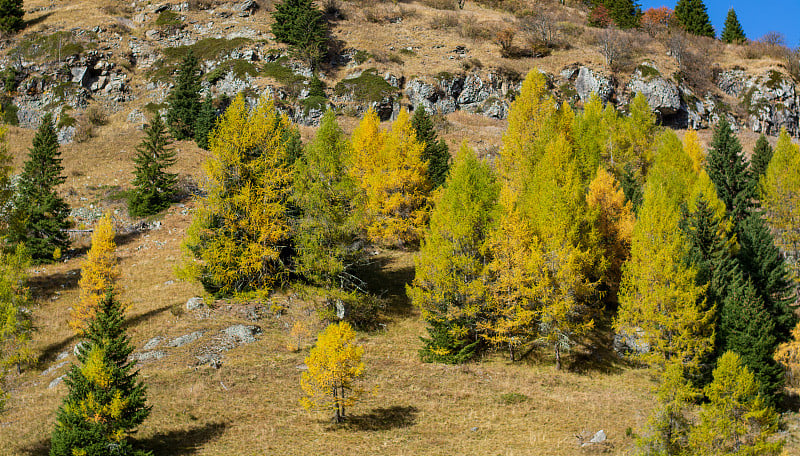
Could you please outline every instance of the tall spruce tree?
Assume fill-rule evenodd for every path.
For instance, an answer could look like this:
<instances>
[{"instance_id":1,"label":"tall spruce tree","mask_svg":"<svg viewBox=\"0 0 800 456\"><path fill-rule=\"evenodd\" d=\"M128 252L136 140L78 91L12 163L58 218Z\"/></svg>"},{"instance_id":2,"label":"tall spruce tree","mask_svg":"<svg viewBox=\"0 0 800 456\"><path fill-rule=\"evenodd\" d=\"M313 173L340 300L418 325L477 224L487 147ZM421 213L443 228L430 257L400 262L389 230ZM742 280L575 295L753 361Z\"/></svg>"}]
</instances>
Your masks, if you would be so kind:
<instances>
[{"instance_id":1,"label":"tall spruce tree","mask_svg":"<svg viewBox=\"0 0 800 456\"><path fill-rule=\"evenodd\" d=\"M167 98L169 106L167 113L167 123L173 136L177 140L193 139L195 123L200 109L200 84L201 72L199 63L191 48L181 63L174 87Z\"/></svg>"},{"instance_id":2,"label":"tall spruce tree","mask_svg":"<svg viewBox=\"0 0 800 456\"><path fill-rule=\"evenodd\" d=\"M110 290L102 302L94 320L90 324L87 334L87 343L80 344L77 357L81 365L73 365L64 381L69 391L58 411L56 425L52 435L50 456L67 456L143 455L148 453L135 450L128 437L149 415L151 407L146 405L146 387L138 379L138 373L128 358L133 349L125 333L123 312L120 304Z\"/></svg>"},{"instance_id":3,"label":"tall spruce tree","mask_svg":"<svg viewBox=\"0 0 800 456\"><path fill-rule=\"evenodd\" d=\"M675 8L675 16L682 25L686 31L695 35L711 37L715 37L715 31L711 23L708 15L706 6L702 0L679 0Z\"/></svg>"},{"instance_id":4,"label":"tall spruce tree","mask_svg":"<svg viewBox=\"0 0 800 456\"><path fill-rule=\"evenodd\" d=\"M639 26L642 13L639 2L635 0L602 0L600 3L604 5L607 9L616 26L622 29L626 29L635 28Z\"/></svg>"},{"instance_id":5,"label":"tall spruce tree","mask_svg":"<svg viewBox=\"0 0 800 456\"><path fill-rule=\"evenodd\" d=\"M175 185L177 181L177 176L165 170L176 162L175 152L169 148L170 142L166 129L160 115L155 115L151 124L145 128L146 136L137 148L137 155L134 159L136 166L134 172L135 177L133 183L135 188L129 199L129 211L132 216L145 216L154 214L168 207L175 192Z\"/></svg>"},{"instance_id":6,"label":"tall spruce tree","mask_svg":"<svg viewBox=\"0 0 800 456\"><path fill-rule=\"evenodd\" d=\"M745 161L740 142L733 132L727 120L723 117L716 127L707 159L706 168L709 176L714 184L720 199L724 202L729 215L733 221L737 224L747 217L752 206L753 190L751 186L751 179L750 172Z\"/></svg>"},{"instance_id":7,"label":"tall spruce tree","mask_svg":"<svg viewBox=\"0 0 800 456\"><path fill-rule=\"evenodd\" d=\"M428 177L434 189L444 184L449 170L450 155L448 146L443 139L439 139L430 115L426 111L420 104L414 112L410 123L416 132L418 141L424 143L424 149L422 155L422 159L428 162Z\"/></svg>"},{"instance_id":8,"label":"tall spruce tree","mask_svg":"<svg viewBox=\"0 0 800 456\"><path fill-rule=\"evenodd\" d=\"M272 27L272 31L278 41L291 45L305 58L312 64L317 62L327 51L328 27L323 14L317 7L313 0L285 0L275 5L275 10L272 15L274 20Z\"/></svg>"},{"instance_id":9,"label":"tall spruce tree","mask_svg":"<svg viewBox=\"0 0 800 456\"><path fill-rule=\"evenodd\" d=\"M734 9L730 8L727 14L723 30L721 36L721 40L726 43L733 44L741 44L746 41L746 37Z\"/></svg>"},{"instance_id":10,"label":"tall spruce tree","mask_svg":"<svg viewBox=\"0 0 800 456\"><path fill-rule=\"evenodd\" d=\"M774 333L778 343L787 342L791 336L791 332L797 321L797 317L794 312L792 293L792 286L786 264L764 220L756 213L747 218L740 224L739 237L740 248L737 259L744 274L752 283L757 295L761 298L775 325Z\"/></svg>"},{"instance_id":11,"label":"tall spruce tree","mask_svg":"<svg viewBox=\"0 0 800 456\"><path fill-rule=\"evenodd\" d=\"M0 31L7 33L12 33L20 30L25 27L25 22L23 19L24 13L23 4L23 0L0 0Z\"/></svg>"},{"instance_id":12,"label":"tall spruce tree","mask_svg":"<svg viewBox=\"0 0 800 456\"><path fill-rule=\"evenodd\" d=\"M217 117L217 111L213 104L213 100L210 93L207 93L199 110L194 127L194 138L197 146L208 151L209 145L208 138L216 123Z\"/></svg>"},{"instance_id":13,"label":"tall spruce tree","mask_svg":"<svg viewBox=\"0 0 800 456\"><path fill-rule=\"evenodd\" d=\"M13 223L9 235L10 244L24 243L34 263L43 263L51 261L69 246L69 239L65 230L69 227L69 205L57 194L56 187L64 182L66 178L63 174L58 142L51 115L46 114L36 134L17 187L17 193L14 199Z\"/></svg>"},{"instance_id":14,"label":"tall spruce tree","mask_svg":"<svg viewBox=\"0 0 800 456\"><path fill-rule=\"evenodd\" d=\"M778 345L775 333L775 324L761 297L759 297L751 281L745 278L741 272L737 271L733 280L728 286L729 291L721 308L717 349L719 354L731 351L740 355L742 361L755 375L760 385L760 393L770 404L775 404L778 391L783 387L784 375L781 366L774 360L773 355Z\"/></svg>"},{"instance_id":15,"label":"tall spruce tree","mask_svg":"<svg viewBox=\"0 0 800 456\"><path fill-rule=\"evenodd\" d=\"M761 134L755 145L750 163L751 180L753 189L757 188L759 180L766 172L773 155L773 149L766 138L764 134Z\"/></svg>"}]
</instances>

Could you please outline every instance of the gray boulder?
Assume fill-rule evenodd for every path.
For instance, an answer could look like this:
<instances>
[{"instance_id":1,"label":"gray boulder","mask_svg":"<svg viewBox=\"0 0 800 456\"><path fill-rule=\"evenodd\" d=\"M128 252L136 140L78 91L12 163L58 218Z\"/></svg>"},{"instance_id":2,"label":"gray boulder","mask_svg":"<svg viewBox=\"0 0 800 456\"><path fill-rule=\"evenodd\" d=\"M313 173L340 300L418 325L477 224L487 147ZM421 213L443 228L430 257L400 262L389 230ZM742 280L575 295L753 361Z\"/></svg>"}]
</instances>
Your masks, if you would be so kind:
<instances>
[{"instance_id":1,"label":"gray boulder","mask_svg":"<svg viewBox=\"0 0 800 456\"><path fill-rule=\"evenodd\" d=\"M658 112L663 116L668 116L676 114L681 110L681 101L680 92L677 86L673 83L661 77L654 77L646 80L639 77L634 77L627 86L628 91L632 94L641 93L646 99L651 109Z\"/></svg>"},{"instance_id":2,"label":"gray boulder","mask_svg":"<svg viewBox=\"0 0 800 456\"><path fill-rule=\"evenodd\" d=\"M256 341L256 335L260 335L263 331L259 326L238 324L229 327L223 330L222 333L241 344L248 344Z\"/></svg>"},{"instance_id":3,"label":"gray boulder","mask_svg":"<svg viewBox=\"0 0 800 456\"><path fill-rule=\"evenodd\" d=\"M154 349L163 342L164 338L161 336L156 336L148 341L144 346L143 349L146 350L152 350Z\"/></svg>"},{"instance_id":4,"label":"gray boulder","mask_svg":"<svg viewBox=\"0 0 800 456\"><path fill-rule=\"evenodd\" d=\"M174 339L167 344L168 347L180 347L184 345L188 344L197 340L203 336L203 331L197 331L192 333L191 333Z\"/></svg>"},{"instance_id":5,"label":"gray boulder","mask_svg":"<svg viewBox=\"0 0 800 456\"><path fill-rule=\"evenodd\" d=\"M192 297L187 301L185 305L186 309L190 311L200 309L204 307L205 305L204 299L201 297Z\"/></svg>"},{"instance_id":6,"label":"gray boulder","mask_svg":"<svg viewBox=\"0 0 800 456\"><path fill-rule=\"evenodd\" d=\"M167 354L166 352L159 350L150 351L135 353L131 354L130 359L136 362L142 362L152 360L158 360L164 358Z\"/></svg>"},{"instance_id":7,"label":"gray boulder","mask_svg":"<svg viewBox=\"0 0 800 456\"><path fill-rule=\"evenodd\" d=\"M60 376L50 382L48 386L48 389L52 389L59 385L63 380L66 376L66 374L61 376Z\"/></svg>"},{"instance_id":8,"label":"gray boulder","mask_svg":"<svg viewBox=\"0 0 800 456\"><path fill-rule=\"evenodd\" d=\"M608 101L613 93L613 87L610 79L595 73L587 67L581 67L578 71L574 83L575 89L582 102L587 102L591 96L592 93L596 93L603 102Z\"/></svg>"},{"instance_id":9,"label":"gray boulder","mask_svg":"<svg viewBox=\"0 0 800 456\"><path fill-rule=\"evenodd\" d=\"M618 333L614 335L613 342L613 347L614 351L621 355L638 354L644 354L650 352L650 345L644 339L644 331L640 328L634 328L629 330L622 330Z\"/></svg>"}]
</instances>

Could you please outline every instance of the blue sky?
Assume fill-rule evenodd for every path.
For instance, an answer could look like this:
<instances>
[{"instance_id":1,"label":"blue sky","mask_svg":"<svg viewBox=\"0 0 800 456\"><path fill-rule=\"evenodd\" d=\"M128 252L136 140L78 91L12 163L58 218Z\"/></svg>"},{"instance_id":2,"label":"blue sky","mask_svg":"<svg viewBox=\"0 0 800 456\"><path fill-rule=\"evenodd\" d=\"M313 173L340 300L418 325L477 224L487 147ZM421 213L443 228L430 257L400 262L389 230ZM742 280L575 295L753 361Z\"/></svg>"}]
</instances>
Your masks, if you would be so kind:
<instances>
[{"instance_id":1,"label":"blue sky","mask_svg":"<svg viewBox=\"0 0 800 456\"><path fill-rule=\"evenodd\" d=\"M793 48L800 46L800 28L797 24L800 20L800 0L704 0L712 23L718 35L722 29L727 12L733 6L748 38L757 39L769 31L778 31L786 37L787 45ZM678 0L640 0L643 11L651 7L666 6L673 9Z\"/></svg>"}]
</instances>

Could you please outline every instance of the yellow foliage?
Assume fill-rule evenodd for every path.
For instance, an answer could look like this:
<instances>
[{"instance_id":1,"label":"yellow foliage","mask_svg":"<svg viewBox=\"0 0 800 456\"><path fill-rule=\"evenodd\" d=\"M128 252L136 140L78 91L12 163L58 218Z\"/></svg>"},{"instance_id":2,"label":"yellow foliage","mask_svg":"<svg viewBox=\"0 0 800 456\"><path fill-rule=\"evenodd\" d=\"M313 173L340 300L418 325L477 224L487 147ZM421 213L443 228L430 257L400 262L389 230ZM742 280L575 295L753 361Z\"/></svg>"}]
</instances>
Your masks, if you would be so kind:
<instances>
[{"instance_id":1,"label":"yellow foliage","mask_svg":"<svg viewBox=\"0 0 800 456\"><path fill-rule=\"evenodd\" d=\"M79 282L80 293L78 302L73 308L70 315L69 325L77 334L81 334L87 329L89 321L93 318L105 294L119 277L120 273L115 253L116 245L114 241L115 232L112 218L110 213L106 213L97 223L92 235L92 245L83 264L81 278Z\"/></svg>"},{"instance_id":2,"label":"yellow foliage","mask_svg":"<svg viewBox=\"0 0 800 456\"><path fill-rule=\"evenodd\" d=\"M404 247L418 243L421 237L430 212L429 197L431 185L427 178L427 163L422 158L424 144L418 141L407 112L403 108L389 131L384 133L379 130L377 115L369 111L353 135L354 160L353 175L363 194L366 218L366 233L372 241L383 245Z\"/></svg>"},{"instance_id":3,"label":"yellow foliage","mask_svg":"<svg viewBox=\"0 0 800 456\"><path fill-rule=\"evenodd\" d=\"M288 214L287 201L291 190L292 173L288 164L287 143L292 127L287 117L276 111L272 98L262 98L254 110L249 109L241 94L232 102L209 139L211 157L204 164L206 197L199 199L192 224L188 230L184 245L191 260L185 264L182 276L188 276L200 281L209 289L225 293L238 292L250 289L269 289L287 273L281 259L281 252L291 236L291 225Z\"/></svg>"},{"instance_id":4,"label":"yellow foliage","mask_svg":"<svg viewBox=\"0 0 800 456\"><path fill-rule=\"evenodd\" d=\"M286 346L287 350L294 352L299 350L302 348L304 340L310 337L311 333L306 323L299 320L294 322L291 328L289 336L290 339Z\"/></svg>"},{"instance_id":5,"label":"yellow foliage","mask_svg":"<svg viewBox=\"0 0 800 456\"><path fill-rule=\"evenodd\" d=\"M614 300L620 284L623 263L629 258L631 238L636 220L632 210L631 203L625 201L625 196L616 179L600 166L595 178L591 183L586 197L588 206L598 213L597 222L600 238L600 244L608 263L608 267L603 278Z\"/></svg>"},{"instance_id":6,"label":"yellow foliage","mask_svg":"<svg viewBox=\"0 0 800 456\"><path fill-rule=\"evenodd\" d=\"M341 322L330 325L319 334L316 346L311 351L305 362L309 369L301 375L301 387L306 396L301 399L301 404L307 409L333 410L336 421L341 421L345 415L345 409L356 403L363 392L355 387L354 383L363 373L365 368L362 358L364 349L355 343L355 332L348 322Z\"/></svg>"},{"instance_id":7,"label":"yellow foliage","mask_svg":"<svg viewBox=\"0 0 800 456\"><path fill-rule=\"evenodd\" d=\"M706 157L699 139L697 132L694 130L688 130L684 137L684 149L686 153L692 160L692 168L696 174L697 173L704 169Z\"/></svg>"},{"instance_id":8,"label":"yellow foliage","mask_svg":"<svg viewBox=\"0 0 800 456\"><path fill-rule=\"evenodd\" d=\"M784 367L786 371L788 379L788 383L797 386L800 380L800 323L792 330L792 339L788 342L780 344L775 352L774 359Z\"/></svg>"}]
</instances>

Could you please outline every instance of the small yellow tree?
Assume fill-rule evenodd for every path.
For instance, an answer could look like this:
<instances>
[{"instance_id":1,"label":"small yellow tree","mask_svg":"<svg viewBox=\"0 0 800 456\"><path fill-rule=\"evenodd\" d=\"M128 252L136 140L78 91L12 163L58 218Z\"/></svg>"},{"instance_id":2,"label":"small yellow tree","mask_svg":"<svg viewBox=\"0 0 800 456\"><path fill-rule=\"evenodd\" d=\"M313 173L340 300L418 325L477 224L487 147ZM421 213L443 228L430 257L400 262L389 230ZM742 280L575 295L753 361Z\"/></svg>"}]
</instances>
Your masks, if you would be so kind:
<instances>
[{"instance_id":1,"label":"small yellow tree","mask_svg":"<svg viewBox=\"0 0 800 456\"><path fill-rule=\"evenodd\" d=\"M301 386L306 396L301 399L301 404L307 409L334 410L334 420L338 423L342 422L345 416L345 409L358 401L362 391L354 387L354 382L364 373L364 363L362 362L363 348L355 343L355 332L348 322L341 322L330 325L319 334L317 343L305 360L308 370L301 375Z\"/></svg>"},{"instance_id":2,"label":"small yellow tree","mask_svg":"<svg viewBox=\"0 0 800 456\"><path fill-rule=\"evenodd\" d=\"M110 212L105 214L97 223L92 234L92 244L82 267L82 274L79 283L80 292L79 301L73 308L70 315L69 325L77 334L81 334L86 330L88 323L94 316L105 294L118 278L120 274L115 253L116 245L114 241L115 232Z\"/></svg>"}]
</instances>

